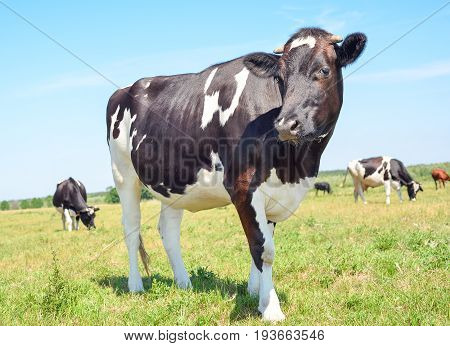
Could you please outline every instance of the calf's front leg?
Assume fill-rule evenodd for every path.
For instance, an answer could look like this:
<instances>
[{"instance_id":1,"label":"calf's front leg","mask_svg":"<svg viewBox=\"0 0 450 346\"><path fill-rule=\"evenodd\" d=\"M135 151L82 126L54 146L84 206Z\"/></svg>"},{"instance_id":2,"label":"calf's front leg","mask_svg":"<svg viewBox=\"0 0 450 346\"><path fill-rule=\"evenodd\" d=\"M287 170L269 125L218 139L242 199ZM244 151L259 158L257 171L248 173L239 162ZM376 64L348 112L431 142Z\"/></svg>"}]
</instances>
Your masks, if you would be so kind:
<instances>
[{"instance_id":1,"label":"calf's front leg","mask_svg":"<svg viewBox=\"0 0 450 346\"><path fill-rule=\"evenodd\" d=\"M273 237L273 224L268 223L265 213L265 206L264 195L257 189L254 193L246 192L238 195L233 201L236 207L248 241L253 262L250 277L248 289L250 293L254 293L257 289L259 293L259 303L258 310L261 312L263 320L272 321L282 321L285 317L281 310L279 300L273 285L272 276L272 268L274 260L275 252ZM259 288L256 282L259 275Z\"/></svg>"}]
</instances>

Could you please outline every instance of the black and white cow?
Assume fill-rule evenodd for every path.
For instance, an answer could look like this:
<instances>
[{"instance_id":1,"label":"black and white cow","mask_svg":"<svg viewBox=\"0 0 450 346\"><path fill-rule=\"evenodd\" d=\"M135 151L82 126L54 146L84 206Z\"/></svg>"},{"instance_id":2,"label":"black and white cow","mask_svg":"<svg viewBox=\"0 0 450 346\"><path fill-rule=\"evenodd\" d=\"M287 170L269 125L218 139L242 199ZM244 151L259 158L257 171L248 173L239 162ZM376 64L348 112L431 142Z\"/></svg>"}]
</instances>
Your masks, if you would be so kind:
<instances>
[{"instance_id":1,"label":"black and white cow","mask_svg":"<svg viewBox=\"0 0 450 346\"><path fill-rule=\"evenodd\" d=\"M79 221L80 217L85 226L89 229L92 227L95 228L94 219L96 215L95 212L99 210L99 208L87 205L87 195L85 187L81 182L71 177L57 184L57 187L53 197L53 205L62 215L63 228L72 231L73 225L76 231L79 229Z\"/></svg>"},{"instance_id":2,"label":"black and white cow","mask_svg":"<svg viewBox=\"0 0 450 346\"><path fill-rule=\"evenodd\" d=\"M248 288L249 294L259 294L259 309L264 320L278 321L284 318L272 280L272 269L275 251L273 236L275 223L286 219L296 210L318 173L320 158L332 135L341 108L343 97L342 68L356 60L365 47L366 35L359 33L350 34L340 46L341 38L318 28L306 28L297 32L281 47L273 51L282 55L262 53L250 54L225 63L214 65L198 73L172 76L163 76L140 79L131 86L116 91L109 100L107 111L107 137L111 156L112 172L122 206L125 237L129 255L130 273L128 283L130 291L142 291L144 286L138 268L137 250L144 250L140 234L140 190L143 183L161 203L161 211L158 228L173 271L176 284L182 288L191 288L191 282L182 259L180 247L180 226L184 209L194 212L222 206L233 203L237 210L248 241L252 260Z\"/></svg>"},{"instance_id":3,"label":"black and white cow","mask_svg":"<svg viewBox=\"0 0 450 346\"><path fill-rule=\"evenodd\" d=\"M354 197L356 203L359 195L365 205L367 203L363 192L370 187L376 187L384 185L386 194L386 204L390 205L390 195L391 187L397 191L400 201L403 202L401 191L401 186L406 185L410 200L415 201L417 192L423 190L420 184L414 181L411 177L403 163L399 160L391 158L387 156L382 156L359 160L353 160L349 162L347 172L351 174L354 184Z\"/></svg>"}]
</instances>

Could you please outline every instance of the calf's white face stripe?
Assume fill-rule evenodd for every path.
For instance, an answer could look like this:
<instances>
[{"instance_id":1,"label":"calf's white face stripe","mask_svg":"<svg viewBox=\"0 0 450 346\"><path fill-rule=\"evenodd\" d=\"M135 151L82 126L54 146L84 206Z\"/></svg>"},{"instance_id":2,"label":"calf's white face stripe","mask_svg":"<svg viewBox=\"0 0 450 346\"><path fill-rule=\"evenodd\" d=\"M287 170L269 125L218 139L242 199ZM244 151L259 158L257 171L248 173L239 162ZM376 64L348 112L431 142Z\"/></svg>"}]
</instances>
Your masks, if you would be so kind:
<instances>
[{"instance_id":1,"label":"calf's white face stripe","mask_svg":"<svg viewBox=\"0 0 450 346\"><path fill-rule=\"evenodd\" d=\"M310 49L311 48L314 48L316 43L316 39L315 38L311 36L307 36L306 38L298 38L292 41L289 50L298 47L302 45L308 45Z\"/></svg>"},{"instance_id":2,"label":"calf's white face stripe","mask_svg":"<svg viewBox=\"0 0 450 346\"><path fill-rule=\"evenodd\" d=\"M209 76L205 84L205 94L204 107L202 116L201 127L203 130L212 120L213 116L215 112L219 111L219 120L221 125L224 126L230 117L232 116L238 105L240 96L241 96L245 87L247 79L249 74L249 70L244 67L239 73L234 76L236 83L237 83L236 90L231 102L230 107L224 110L222 108L218 103L219 95L219 91L215 91L212 95L207 95L206 92L215 74L217 69L213 70Z\"/></svg>"}]
</instances>

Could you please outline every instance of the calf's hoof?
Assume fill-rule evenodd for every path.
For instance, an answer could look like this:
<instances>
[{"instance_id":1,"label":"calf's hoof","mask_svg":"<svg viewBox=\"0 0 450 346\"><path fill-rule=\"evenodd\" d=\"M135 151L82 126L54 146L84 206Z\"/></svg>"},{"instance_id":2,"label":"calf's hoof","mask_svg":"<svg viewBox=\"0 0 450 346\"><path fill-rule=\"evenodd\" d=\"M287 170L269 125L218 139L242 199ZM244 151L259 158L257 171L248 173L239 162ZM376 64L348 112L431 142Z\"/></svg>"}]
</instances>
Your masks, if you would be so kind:
<instances>
[{"instance_id":1,"label":"calf's hoof","mask_svg":"<svg viewBox=\"0 0 450 346\"><path fill-rule=\"evenodd\" d=\"M192 289L192 284L189 278L190 277L185 277L187 278L181 278L179 279L175 278L175 282L178 288L187 290L188 289Z\"/></svg>"},{"instance_id":2,"label":"calf's hoof","mask_svg":"<svg viewBox=\"0 0 450 346\"><path fill-rule=\"evenodd\" d=\"M247 291L249 295L254 296L258 296L259 292L259 284L258 286L254 285L250 285L250 283L247 287Z\"/></svg>"},{"instance_id":3,"label":"calf's hoof","mask_svg":"<svg viewBox=\"0 0 450 346\"><path fill-rule=\"evenodd\" d=\"M144 288L143 283L141 278L137 279L132 279L134 280L129 279L128 282L128 287L130 292L135 293L144 291Z\"/></svg>"},{"instance_id":4,"label":"calf's hoof","mask_svg":"<svg viewBox=\"0 0 450 346\"><path fill-rule=\"evenodd\" d=\"M285 316L279 307L272 307L268 306L264 311L259 310L262 314L262 320L264 321L273 322L277 322L285 320Z\"/></svg>"}]
</instances>

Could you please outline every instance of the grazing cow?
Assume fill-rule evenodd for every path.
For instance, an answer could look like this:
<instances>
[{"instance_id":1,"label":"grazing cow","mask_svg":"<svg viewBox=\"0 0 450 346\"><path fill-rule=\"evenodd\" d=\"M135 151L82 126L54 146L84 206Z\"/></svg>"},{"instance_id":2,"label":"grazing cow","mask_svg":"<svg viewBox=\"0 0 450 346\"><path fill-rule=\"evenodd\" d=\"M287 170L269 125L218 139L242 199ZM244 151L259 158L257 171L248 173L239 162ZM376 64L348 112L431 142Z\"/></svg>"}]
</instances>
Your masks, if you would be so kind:
<instances>
[{"instance_id":1,"label":"grazing cow","mask_svg":"<svg viewBox=\"0 0 450 346\"><path fill-rule=\"evenodd\" d=\"M324 195L326 191L329 195L331 192L331 188L329 183L325 182L318 182L314 184L314 188L316 189L316 196L317 196L319 189L321 192L322 190Z\"/></svg>"},{"instance_id":2,"label":"grazing cow","mask_svg":"<svg viewBox=\"0 0 450 346\"><path fill-rule=\"evenodd\" d=\"M390 196L391 186L397 191L400 201L403 202L401 191L401 186L406 185L410 200L415 201L417 192L423 190L420 184L414 181L411 177L403 163L399 160L385 156L359 160L353 160L349 162L343 185L349 171L354 181L354 197L356 203L359 195L365 205L367 203L365 199L363 191L365 191L370 187L376 187L384 185L386 194L386 204L390 205Z\"/></svg>"},{"instance_id":3,"label":"grazing cow","mask_svg":"<svg viewBox=\"0 0 450 346\"><path fill-rule=\"evenodd\" d=\"M441 189L441 183L445 189L445 181L446 181L450 180L450 178L448 174L447 174L445 170L438 168L432 170L431 174L434 181L435 183L436 189L437 191L438 187L437 181L439 181L439 186Z\"/></svg>"},{"instance_id":4,"label":"grazing cow","mask_svg":"<svg viewBox=\"0 0 450 346\"><path fill-rule=\"evenodd\" d=\"M342 39L323 30L315 28L306 28L299 31L273 52L281 54L253 53L228 62L214 65L198 73L140 79L131 86L117 91L110 98L107 109L107 138L111 155L112 173L120 197L125 237L129 255L130 272L128 283L130 291L143 291L143 283L138 269L137 252L145 253L140 233L140 190L143 183L162 204L158 228L174 274L174 280L180 288L191 288L191 282L182 259L180 247L180 226L184 209L194 212L234 203L248 241L252 260L248 288L249 294L259 294L259 309L264 320L276 321L284 318L272 280L272 269L275 251L273 236L275 223L286 219L296 210L318 173L320 158L332 135L342 104L343 95L342 68L356 60L365 47L366 37L360 33L350 34L340 46Z\"/></svg>"},{"instance_id":5,"label":"grazing cow","mask_svg":"<svg viewBox=\"0 0 450 346\"><path fill-rule=\"evenodd\" d=\"M100 209L98 208L87 205L87 197L86 190L83 184L79 181L70 177L70 178L57 184L57 187L53 197L53 205L62 215L63 228L72 231L73 225L76 231L79 229L79 221L80 217L85 226L89 229L92 227L95 228L94 218L97 215L94 213Z\"/></svg>"}]
</instances>

